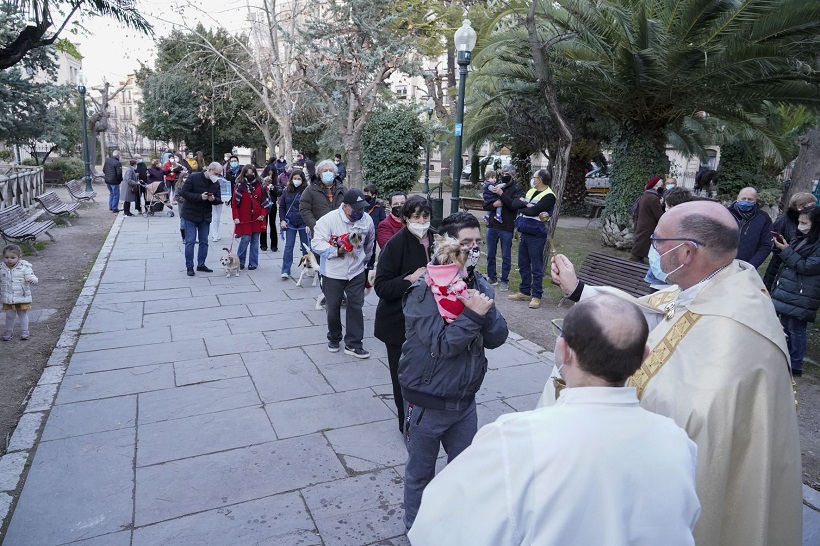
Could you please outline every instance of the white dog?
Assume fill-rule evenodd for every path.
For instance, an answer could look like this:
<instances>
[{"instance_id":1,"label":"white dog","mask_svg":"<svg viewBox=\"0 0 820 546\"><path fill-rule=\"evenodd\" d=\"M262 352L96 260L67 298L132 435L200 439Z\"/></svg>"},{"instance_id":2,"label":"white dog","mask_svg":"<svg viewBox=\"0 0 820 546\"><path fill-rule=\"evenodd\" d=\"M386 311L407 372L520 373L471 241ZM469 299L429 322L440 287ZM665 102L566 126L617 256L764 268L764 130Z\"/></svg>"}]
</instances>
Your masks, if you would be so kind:
<instances>
[{"instance_id":1,"label":"white dog","mask_svg":"<svg viewBox=\"0 0 820 546\"><path fill-rule=\"evenodd\" d=\"M236 254L234 254L227 248L222 248L228 253L220 258L220 263L224 268L226 272L226 278L230 278L232 271L236 277L239 277L240 266L240 262Z\"/></svg>"},{"instance_id":2,"label":"white dog","mask_svg":"<svg viewBox=\"0 0 820 546\"><path fill-rule=\"evenodd\" d=\"M319 264L316 259L315 255L309 247L303 243L303 247L307 253L300 258L299 265L302 269L299 277L296 283L297 286L301 286L301 282L305 276L313 278L312 286L316 286L318 279Z\"/></svg>"}]
</instances>

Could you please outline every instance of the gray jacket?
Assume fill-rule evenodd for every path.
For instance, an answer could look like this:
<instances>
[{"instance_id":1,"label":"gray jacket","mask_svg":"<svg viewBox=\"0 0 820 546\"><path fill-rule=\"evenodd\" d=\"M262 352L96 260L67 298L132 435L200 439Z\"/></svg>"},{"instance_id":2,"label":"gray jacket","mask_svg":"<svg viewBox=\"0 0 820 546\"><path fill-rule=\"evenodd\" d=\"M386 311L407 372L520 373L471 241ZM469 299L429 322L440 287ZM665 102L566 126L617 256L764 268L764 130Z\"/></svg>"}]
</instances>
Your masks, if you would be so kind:
<instances>
[{"instance_id":1,"label":"gray jacket","mask_svg":"<svg viewBox=\"0 0 820 546\"><path fill-rule=\"evenodd\" d=\"M427 408L458 411L467 408L480 388L487 370L487 360L484 350L498 348L506 341L508 334L507 323L494 304L484 317L466 308L452 323L447 324L439 313L433 294L422 277L405 293L403 305L405 319L406 337L399 363L398 374L403 396L408 402ZM495 297L493 289L483 276L476 272L472 287L491 298Z\"/></svg>"}]
</instances>

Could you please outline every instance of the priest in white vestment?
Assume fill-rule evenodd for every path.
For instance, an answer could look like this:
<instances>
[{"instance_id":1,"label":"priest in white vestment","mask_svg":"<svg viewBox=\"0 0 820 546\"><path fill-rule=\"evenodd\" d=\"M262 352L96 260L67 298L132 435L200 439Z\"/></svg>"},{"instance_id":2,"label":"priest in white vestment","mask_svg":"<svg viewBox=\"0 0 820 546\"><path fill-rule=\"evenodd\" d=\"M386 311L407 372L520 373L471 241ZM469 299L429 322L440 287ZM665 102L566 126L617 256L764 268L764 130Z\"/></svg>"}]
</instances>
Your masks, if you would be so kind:
<instances>
[{"instance_id":1,"label":"priest in white vestment","mask_svg":"<svg viewBox=\"0 0 820 546\"><path fill-rule=\"evenodd\" d=\"M573 301L605 292L639 304L650 326L650 354L628 384L636 387L643 408L674 419L698 446L697 492L703 509L694 533L698 546L800 546L802 542L802 489L799 436L787 345L772 302L755 268L735 259L738 237L737 224L723 206L706 200L678 205L663 215L654 233L649 257L652 274L673 286L639 300L612 288L590 287L578 282L572 264L562 254L553 259L552 278ZM555 389L550 381L539 406L554 400Z\"/></svg>"},{"instance_id":2,"label":"priest in white vestment","mask_svg":"<svg viewBox=\"0 0 820 546\"><path fill-rule=\"evenodd\" d=\"M694 545L693 531L700 509L695 489L696 446L672 420L640 408L635 388L623 386L647 355L648 324L636 305L606 294L580 303L568 313L555 347L556 364L567 385L554 406L503 416L480 430L470 446L433 479L424 492L420 509L408 536L413 546L604 545L665 546Z\"/></svg>"}]
</instances>

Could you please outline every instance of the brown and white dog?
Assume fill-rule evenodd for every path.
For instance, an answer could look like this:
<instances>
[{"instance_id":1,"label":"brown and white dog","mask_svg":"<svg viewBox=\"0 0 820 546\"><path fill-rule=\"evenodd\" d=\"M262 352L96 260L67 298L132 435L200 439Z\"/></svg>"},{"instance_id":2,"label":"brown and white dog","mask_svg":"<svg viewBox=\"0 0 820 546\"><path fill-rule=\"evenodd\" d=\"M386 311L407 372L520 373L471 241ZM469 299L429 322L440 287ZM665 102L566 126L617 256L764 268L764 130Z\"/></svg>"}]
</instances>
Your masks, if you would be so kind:
<instances>
[{"instance_id":1,"label":"brown and white dog","mask_svg":"<svg viewBox=\"0 0 820 546\"><path fill-rule=\"evenodd\" d=\"M236 277L239 277L240 266L240 262L238 257L235 253L234 255L229 248L222 248L228 253L220 258L220 264L225 268L226 274L226 278L230 278L232 272L234 272Z\"/></svg>"},{"instance_id":2,"label":"brown and white dog","mask_svg":"<svg viewBox=\"0 0 820 546\"><path fill-rule=\"evenodd\" d=\"M299 277L296 283L296 286L301 286L301 283L304 277L313 277L313 282L311 286L316 286L318 279L319 264L315 256L315 255L309 247L303 243L303 247L307 253L300 258L299 265L302 269Z\"/></svg>"}]
</instances>

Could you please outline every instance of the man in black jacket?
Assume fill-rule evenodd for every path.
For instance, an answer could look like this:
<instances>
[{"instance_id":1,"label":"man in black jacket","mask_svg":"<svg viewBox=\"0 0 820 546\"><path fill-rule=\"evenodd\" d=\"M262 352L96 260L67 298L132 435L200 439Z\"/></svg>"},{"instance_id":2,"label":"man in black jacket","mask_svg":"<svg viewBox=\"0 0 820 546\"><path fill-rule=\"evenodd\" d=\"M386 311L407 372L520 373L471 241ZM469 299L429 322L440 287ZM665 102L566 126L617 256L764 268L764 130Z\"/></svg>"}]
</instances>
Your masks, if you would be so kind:
<instances>
[{"instance_id":1,"label":"man in black jacket","mask_svg":"<svg viewBox=\"0 0 820 546\"><path fill-rule=\"evenodd\" d=\"M217 162L212 162L205 172L197 172L188 176L179 192L183 200L180 215L184 222L185 236L185 258L188 277L195 275L193 263L194 247L198 237L199 245L197 256L197 271L212 272L205 264L208 252L208 238L210 225L212 218L212 205L222 204L220 186L217 181L223 172L222 166Z\"/></svg>"},{"instance_id":2,"label":"man in black jacket","mask_svg":"<svg viewBox=\"0 0 820 546\"><path fill-rule=\"evenodd\" d=\"M508 291L508 280L511 269L511 253L517 210L511 204L521 197L521 192L514 180L515 168L512 164L502 166L500 182L505 184L502 192L508 198L504 200L499 198L490 203L485 203L484 209L490 212L488 228L486 232L487 246L487 277L493 286L499 285L497 274L496 253L499 241L501 245L502 262L499 291ZM502 207L501 222L497 220L494 213L497 207Z\"/></svg>"},{"instance_id":3,"label":"man in black jacket","mask_svg":"<svg viewBox=\"0 0 820 546\"><path fill-rule=\"evenodd\" d=\"M120 154L119 150L115 150L110 157L105 160L103 167L104 178L109 192L109 209L115 213L119 213L120 184L123 179L122 165L119 159Z\"/></svg>"}]
</instances>

